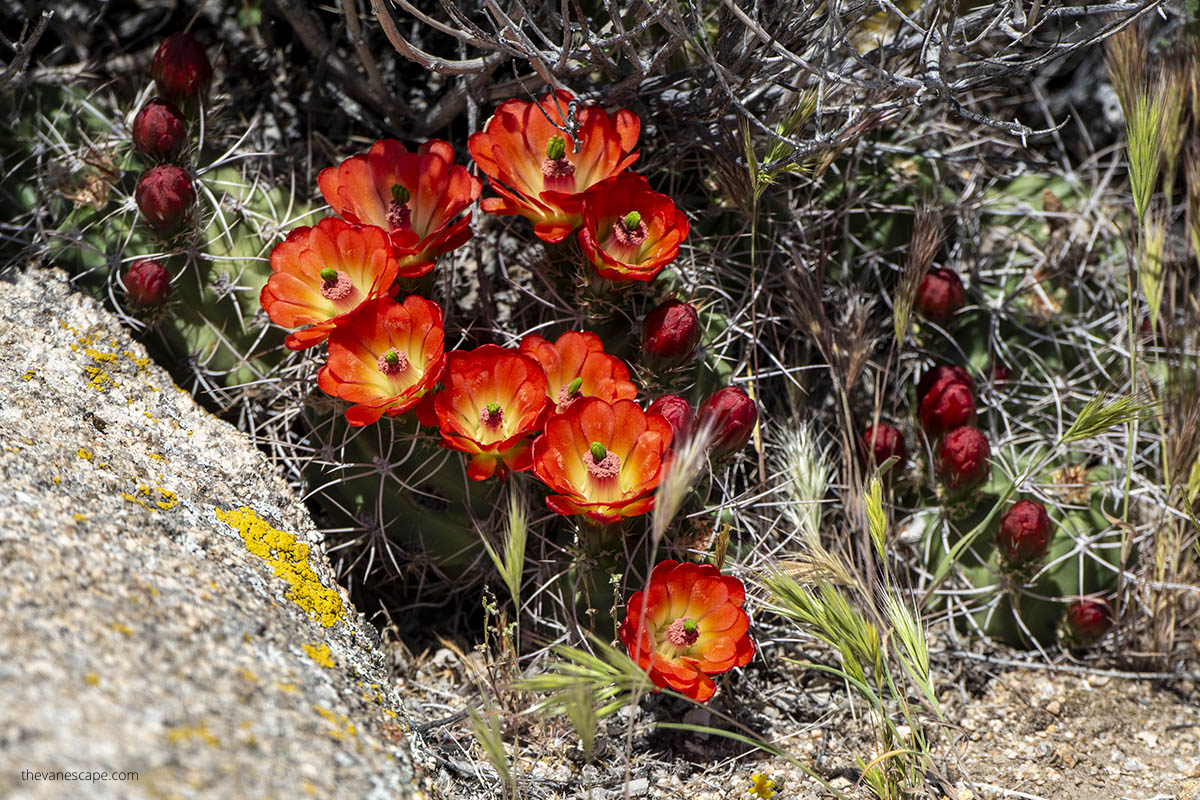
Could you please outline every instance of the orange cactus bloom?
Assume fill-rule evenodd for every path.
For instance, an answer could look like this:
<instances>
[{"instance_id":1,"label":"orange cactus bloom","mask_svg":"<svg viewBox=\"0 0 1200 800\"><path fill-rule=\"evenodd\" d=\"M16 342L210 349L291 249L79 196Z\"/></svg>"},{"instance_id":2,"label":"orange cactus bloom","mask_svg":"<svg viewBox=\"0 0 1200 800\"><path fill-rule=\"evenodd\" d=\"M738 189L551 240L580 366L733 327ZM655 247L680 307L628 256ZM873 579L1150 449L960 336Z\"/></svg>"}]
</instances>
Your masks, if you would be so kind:
<instances>
[{"instance_id":1,"label":"orange cactus bloom","mask_svg":"<svg viewBox=\"0 0 1200 800\"><path fill-rule=\"evenodd\" d=\"M261 305L274 323L289 328L306 327L287 336L284 342L289 349L300 350L320 344L339 323L362 304L379 297L394 296L398 265L384 231L376 227L352 225L340 219L324 218L315 226L302 226L293 230L272 251L270 261L273 273L260 294Z\"/></svg>"},{"instance_id":2,"label":"orange cactus bloom","mask_svg":"<svg viewBox=\"0 0 1200 800\"><path fill-rule=\"evenodd\" d=\"M686 217L667 196L652 190L644 177L633 173L625 173L594 186L585 193L582 200L583 227L578 236L583 253L591 260L601 277L611 280L652 281L663 268L677 257L681 244L688 234L690 227Z\"/></svg>"},{"instance_id":3,"label":"orange cactus bloom","mask_svg":"<svg viewBox=\"0 0 1200 800\"><path fill-rule=\"evenodd\" d=\"M618 357L605 353L603 342L597 334L589 331L570 331L563 334L553 343L536 334L527 334L520 343L520 351L531 356L540 363L546 375L548 393L556 413L563 413L574 401L583 397L598 397L609 402L621 399L634 399L637 395L637 387L631 382L628 368Z\"/></svg>"},{"instance_id":4,"label":"orange cactus bloom","mask_svg":"<svg viewBox=\"0 0 1200 800\"><path fill-rule=\"evenodd\" d=\"M743 666L753 657L756 648L748 635L749 619L743 608L746 593L742 582L736 578L722 575L712 564L681 563L668 560L655 565L645 590L634 593L627 602L627 614L619 629L619 635L635 662L647 672L655 685L671 689L700 702L709 700L716 690L711 676Z\"/></svg>"},{"instance_id":5,"label":"orange cactus bloom","mask_svg":"<svg viewBox=\"0 0 1200 800\"><path fill-rule=\"evenodd\" d=\"M401 303L383 297L366 303L330 334L328 361L318 374L318 384L326 393L354 403L345 413L350 425L361 426L378 421L382 415L396 416L410 410L440 379L445 363L442 309L435 303L412 294Z\"/></svg>"},{"instance_id":6,"label":"orange cactus bloom","mask_svg":"<svg viewBox=\"0 0 1200 800\"><path fill-rule=\"evenodd\" d=\"M488 344L469 351L452 351L447 354L447 367L443 376L444 390L433 397L433 408L444 446L471 454L467 475L473 480L483 480L498 472L503 478L508 470L523 471L531 468L530 435L540 431L550 406L546 391L546 378L538 363L528 356L512 350Z\"/></svg>"},{"instance_id":7,"label":"orange cactus bloom","mask_svg":"<svg viewBox=\"0 0 1200 800\"><path fill-rule=\"evenodd\" d=\"M585 514L593 521L607 523L642 514L654 508L654 491L667 471L673 429L661 415L645 413L634 400L620 399L610 403L595 397L575 401L565 412L549 417L544 434L533 442L533 468L535 475L557 494L546 497L546 504L551 510L564 515Z\"/></svg>"},{"instance_id":8,"label":"orange cactus bloom","mask_svg":"<svg viewBox=\"0 0 1200 800\"><path fill-rule=\"evenodd\" d=\"M502 196L482 200L483 211L503 215L521 215L533 222L535 235L547 242L559 242L581 224L580 206L582 193L594 184L625 171L640 155L633 151L640 133L640 119L630 111L622 110L611 116L598 106L584 106L577 111L577 141L564 132L566 116L574 95L564 90L547 94L536 104L513 98L500 105L481 131L471 135L467 147L481 170L490 177L492 188Z\"/></svg>"},{"instance_id":9,"label":"orange cactus bloom","mask_svg":"<svg viewBox=\"0 0 1200 800\"><path fill-rule=\"evenodd\" d=\"M410 153L400 141L385 139L376 142L365 155L354 155L335 167L327 167L318 175L318 184L323 196L337 214L353 223L374 225L388 231L399 262L399 276L407 278L421 277L433 269L435 258L460 246L472 236L469 227L471 213L457 216L479 197L481 181L470 174L464 166L455 164L451 144L440 140L430 140L421 145L416 153Z\"/></svg>"}]
</instances>

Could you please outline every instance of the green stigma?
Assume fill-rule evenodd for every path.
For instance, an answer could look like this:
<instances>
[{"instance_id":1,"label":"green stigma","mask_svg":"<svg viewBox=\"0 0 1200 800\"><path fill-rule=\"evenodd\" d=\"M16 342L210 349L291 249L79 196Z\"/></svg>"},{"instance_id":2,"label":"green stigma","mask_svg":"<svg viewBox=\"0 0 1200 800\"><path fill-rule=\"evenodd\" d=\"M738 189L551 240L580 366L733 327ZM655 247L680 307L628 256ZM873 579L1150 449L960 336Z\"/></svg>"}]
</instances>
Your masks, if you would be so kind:
<instances>
[{"instance_id":1,"label":"green stigma","mask_svg":"<svg viewBox=\"0 0 1200 800\"><path fill-rule=\"evenodd\" d=\"M562 136L556 135L547 140L546 153L547 158L554 160L560 159L564 157L566 150L566 144L565 140Z\"/></svg>"},{"instance_id":2,"label":"green stigma","mask_svg":"<svg viewBox=\"0 0 1200 800\"><path fill-rule=\"evenodd\" d=\"M598 463L604 460L607 455L607 451L603 444L599 442L593 442L590 446L590 451L594 461Z\"/></svg>"},{"instance_id":3,"label":"green stigma","mask_svg":"<svg viewBox=\"0 0 1200 800\"><path fill-rule=\"evenodd\" d=\"M501 407L499 403L494 401L487 404L486 409L489 415L494 415L501 411Z\"/></svg>"},{"instance_id":4,"label":"green stigma","mask_svg":"<svg viewBox=\"0 0 1200 800\"><path fill-rule=\"evenodd\" d=\"M577 377L567 386L567 392L568 396L574 396L580 393L582 382L582 377Z\"/></svg>"},{"instance_id":5,"label":"green stigma","mask_svg":"<svg viewBox=\"0 0 1200 800\"><path fill-rule=\"evenodd\" d=\"M636 211L630 211L623 219L623 223L626 229L632 231L637 230L641 223L642 217L640 213Z\"/></svg>"},{"instance_id":6,"label":"green stigma","mask_svg":"<svg viewBox=\"0 0 1200 800\"><path fill-rule=\"evenodd\" d=\"M697 630L698 624L696 620L688 618L684 621L683 626L684 630L689 633L695 632Z\"/></svg>"},{"instance_id":7,"label":"green stigma","mask_svg":"<svg viewBox=\"0 0 1200 800\"><path fill-rule=\"evenodd\" d=\"M319 274L323 281L331 283L336 282L338 278L338 271L332 268L322 268Z\"/></svg>"},{"instance_id":8,"label":"green stigma","mask_svg":"<svg viewBox=\"0 0 1200 800\"><path fill-rule=\"evenodd\" d=\"M391 191L393 199L397 204L404 205L409 201L411 195L408 189L402 185L398 184L392 184Z\"/></svg>"},{"instance_id":9,"label":"green stigma","mask_svg":"<svg viewBox=\"0 0 1200 800\"><path fill-rule=\"evenodd\" d=\"M391 366L397 366L399 363L399 354L393 349L387 352L384 356L385 362Z\"/></svg>"}]
</instances>

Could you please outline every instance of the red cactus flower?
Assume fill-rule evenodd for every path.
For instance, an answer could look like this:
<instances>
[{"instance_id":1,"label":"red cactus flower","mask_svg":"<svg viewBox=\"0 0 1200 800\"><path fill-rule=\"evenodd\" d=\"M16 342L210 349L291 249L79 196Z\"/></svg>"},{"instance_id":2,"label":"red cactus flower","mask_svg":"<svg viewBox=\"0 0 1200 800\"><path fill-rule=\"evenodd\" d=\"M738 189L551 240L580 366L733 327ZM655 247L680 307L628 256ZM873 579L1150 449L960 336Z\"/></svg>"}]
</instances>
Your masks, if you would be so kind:
<instances>
[{"instance_id":1,"label":"red cactus flower","mask_svg":"<svg viewBox=\"0 0 1200 800\"><path fill-rule=\"evenodd\" d=\"M603 278L616 281L629 280L650 281L678 255L680 245L689 233L689 224L685 215L675 207L670 198L651 189L645 178L633 173L624 173L594 186L584 194L582 202L583 227L578 236L581 248Z\"/></svg>"},{"instance_id":2,"label":"red cactus flower","mask_svg":"<svg viewBox=\"0 0 1200 800\"><path fill-rule=\"evenodd\" d=\"M996 535L996 543L1005 562L1011 567L1018 567L1035 562L1046 554L1053 530L1051 521L1045 508L1040 502L1024 499L1016 503L1006 511L1000 519Z\"/></svg>"},{"instance_id":3,"label":"red cactus flower","mask_svg":"<svg viewBox=\"0 0 1200 800\"><path fill-rule=\"evenodd\" d=\"M134 262L125 273L122 279L126 295L135 304L148 308L160 307L165 303L171 289L171 276L165 267L158 261L150 259L141 259Z\"/></svg>"},{"instance_id":4,"label":"red cactus flower","mask_svg":"<svg viewBox=\"0 0 1200 800\"><path fill-rule=\"evenodd\" d=\"M930 268L917 288L916 299L916 306L926 318L934 322L943 323L953 317L966 303L966 295L960 278L955 271L945 268Z\"/></svg>"},{"instance_id":5,"label":"red cactus flower","mask_svg":"<svg viewBox=\"0 0 1200 800\"><path fill-rule=\"evenodd\" d=\"M953 491L961 491L973 488L987 478L990 468L990 447L986 435L976 427L965 425L951 431L943 438L938 451L936 468L938 474L949 489Z\"/></svg>"},{"instance_id":6,"label":"red cactus flower","mask_svg":"<svg viewBox=\"0 0 1200 800\"><path fill-rule=\"evenodd\" d=\"M1107 601L1098 597L1077 599L1068 605L1066 619L1070 637L1080 644L1086 644L1099 640L1113 625L1113 612Z\"/></svg>"},{"instance_id":7,"label":"red cactus flower","mask_svg":"<svg viewBox=\"0 0 1200 800\"><path fill-rule=\"evenodd\" d=\"M562 413L575 401L584 397L597 397L610 402L620 399L632 399L637 397L637 388L629 379L629 369L618 357L605 353L603 343L598 335L589 331L570 331L563 334L553 343L536 334L527 334L520 343L520 351L532 357L540 363L546 375L548 394L556 413Z\"/></svg>"},{"instance_id":8,"label":"red cactus flower","mask_svg":"<svg viewBox=\"0 0 1200 800\"><path fill-rule=\"evenodd\" d=\"M318 183L323 196L336 213L352 223L374 225L388 232L399 262L399 276L407 278L420 277L433 269L436 257L460 246L471 237L469 212L459 216L480 194L481 182L460 165L455 165L452 145L440 140L430 140L421 145L416 153L410 153L399 141L387 139L375 142L366 154L351 156L338 166L324 169L318 176Z\"/></svg>"},{"instance_id":9,"label":"red cactus flower","mask_svg":"<svg viewBox=\"0 0 1200 800\"><path fill-rule=\"evenodd\" d=\"M502 196L482 200L483 211L503 215L521 215L533 222L535 235L547 242L559 242L580 225L582 193L595 184L622 172L639 157L634 150L640 131L640 119L625 109L611 116L598 106L583 106L577 110L577 139L566 133L565 115L574 96L565 90L547 93L536 105L516 98L503 102L481 130L470 137L467 147L481 171L490 176L492 189Z\"/></svg>"},{"instance_id":10,"label":"red cactus flower","mask_svg":"<svg viewBox=\"0 0 1200 800\"><path fill-rule=\"evenodd\" d=\"M189 217L196 195L190 176L185 170L175 165L165 164L150 169L141 176L135 191L135 200L147 225L158 234L165 237L173 236L183 228Z\"/></svg>"},{"instance_id":11,"label":"red cactus flower","mask_svg":"<svg viewBox=\"0 0 1200 800\"><path fill-rule=\"evenodd\" d=\"M156 97L147 102L139 111L133 120L132 136L136 149L147 157L160 161L173 161L182 151L187 143L186 125L183 116L175 105Z\"/></svg>"},{"instance_id":12,"label":"red cactus flower","mask_svg":"<svg viewBox=\"0 0 1200 800\"><path fill-rule=\"evenodd\" d=\"M672 437L671 425L660 415L645 413L634 400L621 399L610 403L592 396L571 404L565 412L548 418L545 433L533 443L533 467L535 475L557 494L546 497L546 503L551 510L564 515L585 514L595 522L608 523L649 511L654 505L654 491L665 474Z\"/></svg>"},{"instance_id":13,"label":"red cactus flower","mask_svg":"<svg viewBox=\"0 0 1200 800\"><path fill-rule=\"evenodd\" d=\"M695 425L695 415L689 402L681 396L676 394L663 394L652 403L647 410L647 414L659 414L670 424L673 434L673 445L689 436Z\"/></svg>"},{"instance_id":14,"label":"red cactus flower","mask_svg":"<svg viewBox=\"0 0 1200 800\"><path fill-rule=\"evenodd\" d=\"M529 469L532 463L529 436L539 431L550 408L546 390L546 378L537 361L527 355L491 344L468 351L452 351L447 354L447 366L443 376L444 390L434 396L433 407L444 446L471 454L466 475L473 480L483 480L497 473L503 478L508 470L521 471Z\"/></svg>"},{"instance_id":15,"label":"red cactus flower","mask_svg":"<svg viewBox=\"0 0 1200 800\"><path fill-rule=\"evenodd\" d=\"M906 457L906 447L902 433L892 425L882 422L877 425L870 426L861 434L861 445L864 453L870 454L874 464L878 466L893 456L899 458L899 463L903 464Z\"/></svg>"},{"instance_id":16,"label":"red cactus flower","mask_svg":"<svg viewBox=\"0 0 1200 800\"><path fill-rule=\"evenodd\" d=\"M729 386L718 391L709 397L701 406L698 413L698 420L701 425L709 425L714 433L709 449L713 458L721 458L739 452L751 438L757 419L757 406L742 389L735 386Z\"/></svg>"},{"instance_id":17,"label":"red cactus flower","mask_svg":"<svg viewBox=\"0 0 1200 800\"><path fill-rule=\"evenodd\" d=\"M942 365L923 376L918 386L919 407L918 414L927 435L934 438L963 425L971 425L976 421L975 384L962 367Z\"/></svg>"},{"instance_id":18,"label":"red cactus flower","mask_svg":"<svg viewBox=\"0 0 1200 800\"><path fill-rule=\"evenodd\" d=\"M656 686L671 689L700 702L708 701L716 691L712 676L746 665L754 655L755 647L748 634L749 620L744 610L745 590L741 580L723 575L711 564L681 563L667 559L655 566L645 589L632 595L626 605L626 616L619 628L619 635L634 661L645 671Z\"/></svg>"},{"instance_id":19,"label":"red cactus flower","mask_svg":"<svg viewBox=\"0 0 1200 800\"><path fill-rule=\"evenodd\" d=\"M287 328L310 326L286 336L285 345L294 351L322 343L334 328L363 303L379 297L396 295L393 285L397 274L397 262L383 230L372 226L355 226L333 216L322 220L315 226L302 226L295 229L273 249L270 260L273 273L261 293L260 302L273 322Z\"/></svg>"},{"instance_id":20,"label":"red cactus flower","mask_svg":"<svg viewBox=\"0 0 1200 800\"><path fill-rule=\"evenodd\" d=\"M208 84L213 76L213 70L203 47L194 37L186 33L176 33L163 40L156 51L152 66L152 72L158 93L178 104L197 96Z\"/></svg>"},{"instance_id":21,"label":"red cactus flower","mask_svg":"<svg viewBox=\"0 0 1200 800\"><path fill-rule=\"evenodd\" d=\"M396 416L410 410L440 379L444 366L442 309L435 303L412 294L400 304L385 296L365 303L329 334L328 361L318 374L319 385L326 393L354 403L345 413L350 425L360 426L376 422L383 415Z\"/></svg>"},{"instance_id":22,"label":"red cactus flower","mask_svg":"<svg viewBox=\"0 0 1200 800\"><path fill-rule=\"evenodd\" d=\"M701 334L699 315L692 305L671 299L661 304L647 315L643 323L642 347L648 362L657 368L666 369L682 364L691 358L699 342Z\"/></svg>"}]
</instances>

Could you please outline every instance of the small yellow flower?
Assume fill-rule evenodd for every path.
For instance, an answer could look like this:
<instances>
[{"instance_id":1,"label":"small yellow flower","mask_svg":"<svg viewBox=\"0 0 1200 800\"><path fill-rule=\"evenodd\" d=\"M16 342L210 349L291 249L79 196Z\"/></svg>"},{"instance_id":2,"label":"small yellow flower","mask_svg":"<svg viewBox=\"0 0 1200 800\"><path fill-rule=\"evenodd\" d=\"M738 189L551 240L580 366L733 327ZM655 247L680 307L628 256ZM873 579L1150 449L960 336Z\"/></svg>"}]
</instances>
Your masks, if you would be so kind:
<instances>
[{"instance_id":1,"label":"small yellow flower","mask_svg":"<svg viewBox=\"0 0 1200 800\"><path fill-rule=\"evenodd\" d=\"M773 790L774 782L761 773L757 773L752 776L752 785L748 791L752 795L763 800L774 797L775 793Z\"/></svg>"}]
</instances>

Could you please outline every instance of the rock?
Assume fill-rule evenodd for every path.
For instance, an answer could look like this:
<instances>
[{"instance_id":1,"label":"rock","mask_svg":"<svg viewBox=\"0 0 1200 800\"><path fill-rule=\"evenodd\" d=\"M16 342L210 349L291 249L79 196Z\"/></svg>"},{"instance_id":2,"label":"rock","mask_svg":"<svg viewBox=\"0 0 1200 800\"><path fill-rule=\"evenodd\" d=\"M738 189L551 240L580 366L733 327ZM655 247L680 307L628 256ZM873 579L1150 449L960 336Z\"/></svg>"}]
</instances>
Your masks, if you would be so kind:
<instances>
[{"instance_id":1,"label":"rock","mask_svg":"<svg viewBox=\"0 0 1200 800\"><path fill-rule=\"evenodd\" d=\"M178 798L318 797L417 798L405 719L397 692L389 683L379 638L337 585L319 534L300 501L247 437L198 407L95 300L71 292L60 271L30 271L0 285L0 385L6 388L0 416L0 638L0 797ZM54 781L32 773L135 773L116 779L67 774Z\"/></svg>"}]
</instances>

